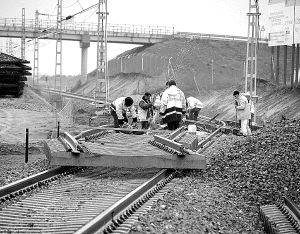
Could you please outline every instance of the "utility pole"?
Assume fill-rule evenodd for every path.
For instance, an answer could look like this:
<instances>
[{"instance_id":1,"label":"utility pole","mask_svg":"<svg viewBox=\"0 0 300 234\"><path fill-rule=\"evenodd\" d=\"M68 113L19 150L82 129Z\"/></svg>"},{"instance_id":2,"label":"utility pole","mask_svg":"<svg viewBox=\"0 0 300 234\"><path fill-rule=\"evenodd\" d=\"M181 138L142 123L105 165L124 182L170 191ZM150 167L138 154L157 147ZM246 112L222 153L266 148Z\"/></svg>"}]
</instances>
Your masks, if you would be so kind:
<instances>
[{"instance_id":1,"label":"utility pole","mask_svg":"<svg viewBox=\"0 0 300 234\"><path fill-rule=\"evenodd\" d=\"M245 92L249 91L248 90L248 77L250 80L250 86L249 88L251 99L255 105L256 101L257 103L256 83L257 79L257 52L259 33L259 18L260 14L259 11L258 0L249 0L249 12L247 13L248 19L248 29L247 52L246 58L245 85ZM254 119L254 123L256 120L256 112L255 110Z\"/></svg>"},{"instance_id":2,"label":"utility pole","mask_svg":"<svg viewBox=\"0 0 300 234\"><path fill-rule=\"evenodd\" d=\"M106 103L108 102L109 98L109 79L107 75L107 31L106 33L107 25L107 14L108 16L107 7L107 0L99 0L98 5L98 22L97 49L97 78L95 92L95 98L105 98Z\"/></svg>"},{"instance_id":3,"label":"utility pole","mask_svg":"<svg viewBox=\"0 0 300 234\"><path fill-rule=\"evenodd\" d=\"M22 31L21 46L21 59L24 59L25 61L25 8L22 8Z\"/></svg>"},{"instance_id":4,"label":"utility pole","mask_svg":"<svg viewBox=\"0 0 300 234\"><path fill-rule=\"evenodd\" d=\"M32 76L33 84L34 85L35 80L37 81L37 85L38 85L39 77L39 47L38 30L38 17L39 13L36 9L35 16L35 28L34 49L34 63Z\"/></svg>"},{"instance_id":5,"label":"utility pole","mask_svg":"<svg viewBox=\"0 0 300 234\"><path fill-rule=\"evenodd\" d=\"M10 37L6 42L6 53L12 56L13 56L12 44L12 40Z\"/></svg>"},{"instance_id":6,"label":"utility pole","mask_svg":"<svg viewBox=\"0 0 300 234\"><path fill-rule=\"evenodd\" d=\"M56 37L56 56L55 63L56 61L55 68L55 72L54 89L58 88L57 87L57 85L56 81L58 76L60 84L59 90L61 91L62 67L62 0L58 0L57 7L57 18Z\"/></svg>"},{"instance_id":7,"label":"utility pole","mask_svg":"<svg viewBox=\"0 0 300 234\"><path fill-rule=\"evenodd\" d=\"M248 77L250 80L250 86L249 88L251 97L256 95L256 89L257 67L257 51L259 32L259 16L260 16L258 4L258 0L249 0L249 13L247 13L248 19L248 33L247 48L246 63L245 84L245 92L249 91L248 90Z\"/></svg>"}]
</instances>

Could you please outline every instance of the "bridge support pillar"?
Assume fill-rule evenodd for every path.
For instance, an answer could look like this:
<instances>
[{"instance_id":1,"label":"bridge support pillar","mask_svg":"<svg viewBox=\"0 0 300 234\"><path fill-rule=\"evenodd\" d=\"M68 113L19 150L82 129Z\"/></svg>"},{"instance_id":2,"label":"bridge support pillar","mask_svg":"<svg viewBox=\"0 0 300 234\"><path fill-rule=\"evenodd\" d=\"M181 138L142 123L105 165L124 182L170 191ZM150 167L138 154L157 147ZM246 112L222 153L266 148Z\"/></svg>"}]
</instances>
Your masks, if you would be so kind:
<instances>
[{"instance_id":1,"label":"bridge support pillar","mask_svg":"<svg viewBox=\"0 0 300 234\"><path fill-rule=\"evenodd\" d=\"M90 36L87 34L85 34L81 36L80 46L81 50L81 82L84 83L87 81L87 68L88 52L88 48L90 45Z\"/></svg>"}]
</instances>

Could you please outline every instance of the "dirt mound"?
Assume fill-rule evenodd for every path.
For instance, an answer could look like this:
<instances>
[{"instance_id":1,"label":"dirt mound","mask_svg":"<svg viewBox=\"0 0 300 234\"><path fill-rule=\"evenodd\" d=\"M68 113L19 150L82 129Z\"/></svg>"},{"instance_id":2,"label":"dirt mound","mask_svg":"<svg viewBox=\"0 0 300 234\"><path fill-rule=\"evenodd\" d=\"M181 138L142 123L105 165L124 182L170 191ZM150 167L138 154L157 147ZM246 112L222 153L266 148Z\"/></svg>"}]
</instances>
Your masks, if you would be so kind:
<instances>
[{"instance_id":1,"label":"dirt mound","mask_svg":"<svg viewBox=\"0 0 300 234\"><path fill-rule=\"evenodd\" d=\"M297 104L300 102L300 91L297 89L291 89L286 87L282 87L274 88L272 84L260 86L257 90L257 94L259 97L258 102L256 105L257 123L263 125L268 122L281 120L283 118L291 119L296 118L300 118L300 105ZM211 116L211 117L220 112L219 118L225 120L235 120L235 116L234 101L232 94L234 90L243 90L243 86L232 86L231 88L220 90L203 91L203 93L197 97L204 102L205 106L201 111L201 115Z\"/></svg>"},{"instance_id":2,"label":"dirt mound","mask_svg":"<svg viewBox=\"0 0 300 234\"><path fill-rule=\"evenodd\" d=\"M113 100L117 97L131 95L141 95L146 91L155 92L163 87L168 79L175 79L178 85L188 97L190 95L198 97L207 106L201 111L203 115L212 116L220 112L220 118L227 120L235 120L235 111L232 104L233 100L232 94L233 90L244 90L243 72L246 50L246 42L238 41L219 41L195 39L195 40L174 39L148 46L138 47L123 53L117 58L128 59L139 59L138 55L150 55L154 58L169 58L169 64L158 76L155 67L158 61L150 60L144 60L144 63L149 62L153 72L151 76L151 69L146 72L142 70L138 73L132 73L124 71L110 77L110 99ZM265 44L260 44L258 52L258 63L257 94L259 98L257 106L257 121L261 124L267 121L280 119L283 114L289 118L299 117L299 113L300 109L295 105L299 100L298 90L289 91L289 89L279 88L274 84L269 81L270 77L270 48ZM92 95L91 93L95 87L96 80L95 71L89 74L89 80L78 92ZM140 66L140 62L135 65Z\"/></svg>"},{"instance_id":3,"label":"dirt mound","mask_svg":"<svg viewBox=\"0 0 300 234\"><path fill-rule=\"evenodd\" d=\"M166 80L172 78L176 80L180 88L185 92L193 94L198 93L197 86L201 89L215 89L226 88L240 83L242 79L243 70L246 51L246 42L234 41L217 41L201 39L188 40L180 39L172 39L149 46L138 47L119 55L124 60L137 59L137 55L144 54L144 66L150 66L146 62L151 64L153 72L146 72L141 70L137 73L130 72L130 68L127 73L125 70L117 74L110 78L110 85L111 89L110 93L113 99L121 93L128 95L135 94L142 94L147 90L157 90L164 86ZM258 59L258 77L264 79L269 79L270 69L269 63L270 59L270 51L266 44L260 45ZM145 60L146 56L160 59L163 58L170 62L158 76L157 74L157 61L151 60ZM78 91L87 93L89 87L95 87L95 82L96 72L94 71L89 74L89 81ZM109 63L109 69L114 69L113 63ZM135 64L139 67L140 62ZM138 58L142 60L142 55Z\"/></svg>"}]
</instances>

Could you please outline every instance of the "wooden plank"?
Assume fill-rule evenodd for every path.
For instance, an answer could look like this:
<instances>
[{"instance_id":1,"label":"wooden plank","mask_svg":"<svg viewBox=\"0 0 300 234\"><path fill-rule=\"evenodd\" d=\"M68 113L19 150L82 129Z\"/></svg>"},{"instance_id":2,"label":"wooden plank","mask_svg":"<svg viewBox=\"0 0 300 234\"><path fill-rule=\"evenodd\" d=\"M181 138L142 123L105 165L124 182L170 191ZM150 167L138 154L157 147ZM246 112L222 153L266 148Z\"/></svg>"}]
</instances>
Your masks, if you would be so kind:
<instances>
[{"instance_id":1,"label":"wooden plank","mask_svg":"<svg viewBox=\"0 0 300 234\"><path fill-rule=\"evenodd\" d=\"M49 157L50 165L73 166L96 166L113 167L136 168L163 168L186 169L206 169L206 158L201 155L188 155L185 157L179 157L172 155L162 155L140 156L128 156L102 155L96 154L82 153L79 155L75 155L68 152L51 152L51 156Z\"/></svg>"}]
</instances>

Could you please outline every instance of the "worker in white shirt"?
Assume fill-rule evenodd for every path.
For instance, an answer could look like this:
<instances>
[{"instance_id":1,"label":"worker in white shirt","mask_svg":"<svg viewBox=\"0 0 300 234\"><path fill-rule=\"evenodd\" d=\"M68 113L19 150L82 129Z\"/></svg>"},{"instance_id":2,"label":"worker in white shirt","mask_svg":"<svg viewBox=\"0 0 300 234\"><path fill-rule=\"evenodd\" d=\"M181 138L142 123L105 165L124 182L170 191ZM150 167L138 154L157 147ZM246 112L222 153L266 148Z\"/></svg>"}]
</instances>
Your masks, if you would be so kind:
<instances>
[{"instance_id":1,"label":"worker in white shirt","mask_svg":"<svg viewBox=\"0 0 300 234\"><path fill-rule=\"evenodd\" d=\"M233 92L233 96L234 96L236 102L235 107L237 115L237 119L240 120L241 120L241 132L244 136L248 136L251 135L251 131L249 127L249 121L251 118L250 105L247 99L244 95L240 94L240 92L236 90L236 91Z\"/></svg>"},{"instance_id":2,"label":"worker in white shirt","mask_svg":"<svg viewBox=\"0 0 300 234\"><path fill-rule=\"evenodd\" d=\"M128 111L131 115L133 120L132 125L132 127L136 127L137 123L137 115L136 110L133 104L134 103L132 98L130 97L120 97L113 102L110 107L111 113L114 119L114 127L117 128L121 127L125 124L128 124L128 119L126 114Z\"/></svg>"},{"instance_id":3,"label":"worker in white shirt","mask_svg":"<svg viewBox=\"0 0 300 234\"><path fill-rule=\"evenodd\" d=\"M198 116L200 111L204 106L202 102L199 100L191 96L186 99L187 103L187 107L188 119L191 120L197 121Z\"/></svg>"}]
</instances>

